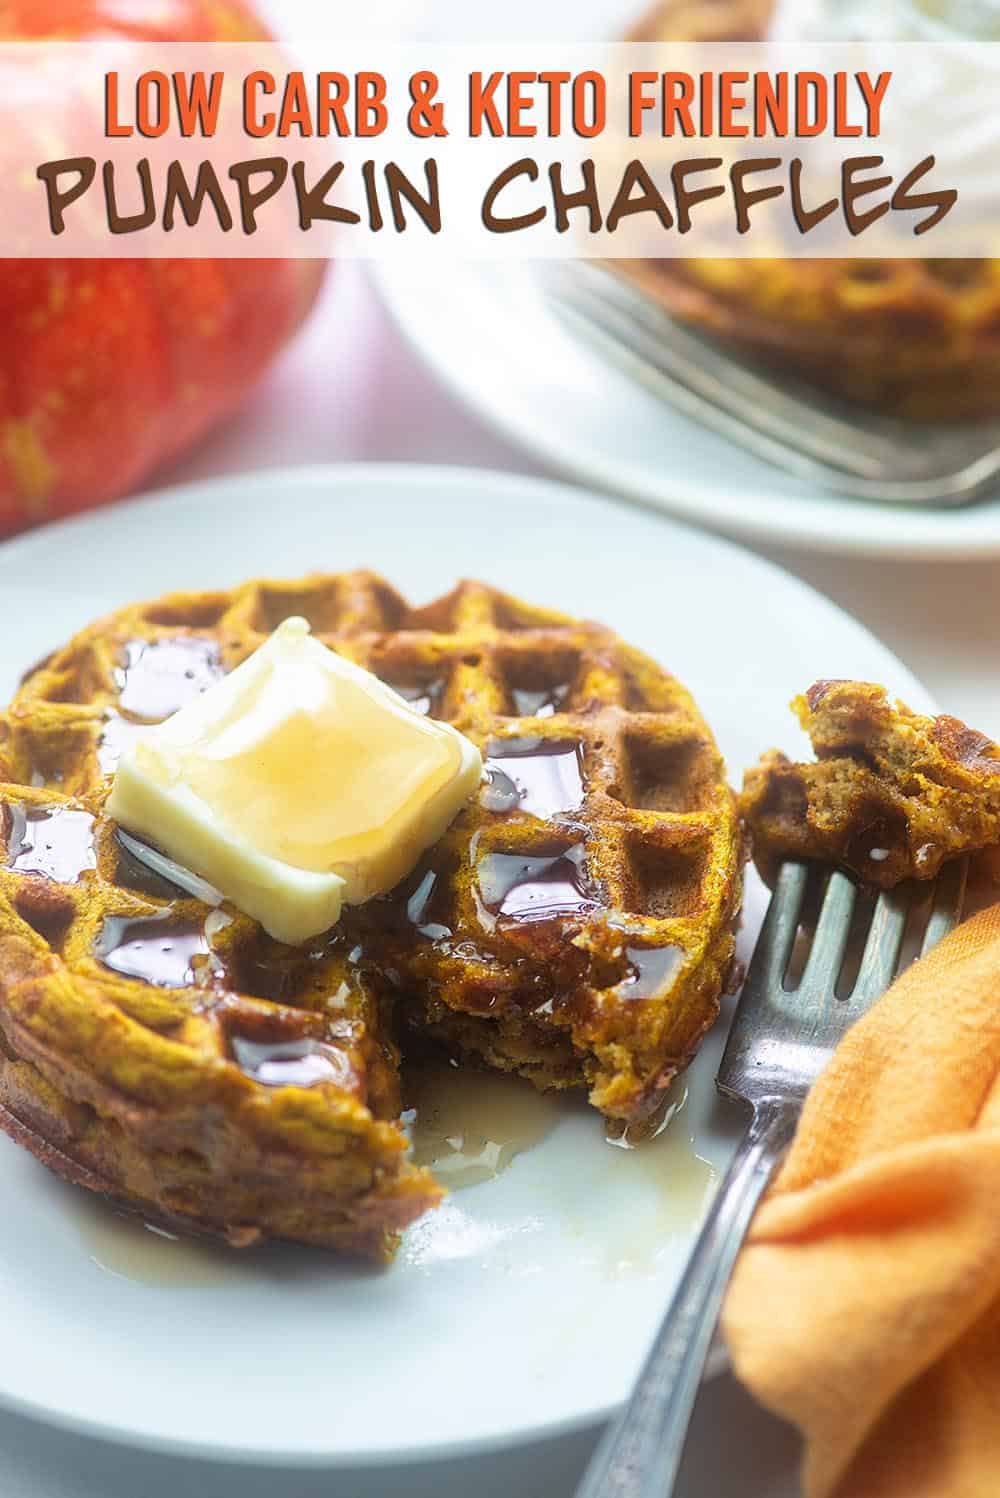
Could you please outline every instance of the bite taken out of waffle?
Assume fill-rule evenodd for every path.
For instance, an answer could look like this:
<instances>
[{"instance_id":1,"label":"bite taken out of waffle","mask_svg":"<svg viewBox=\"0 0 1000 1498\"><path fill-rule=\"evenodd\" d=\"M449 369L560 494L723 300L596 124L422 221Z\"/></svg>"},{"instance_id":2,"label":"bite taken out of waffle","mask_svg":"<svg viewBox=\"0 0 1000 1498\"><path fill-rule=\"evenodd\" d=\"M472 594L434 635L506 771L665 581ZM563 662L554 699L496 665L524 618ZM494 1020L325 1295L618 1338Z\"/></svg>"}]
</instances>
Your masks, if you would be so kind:
<instances>
[{"instance_id":1,"label":"bite taken out of waffle","mask_svg":"<svg viewBox=\"0 0 1000 1498\"><path fill-rule=\"evenodd\" d=\"M605 1118L628 1124L650 1118L712 1022L732 963L743 868L742 832L719 752L687 689L608 629L525 604L472 581L417 609L372 573L352 573L175 596L120 611L91 626L29 674L0 724L0 1124L57 1171L154 1219L246 1243L262 1237L292 1238L378 1259L390 1255L397 1233L441 1197L431 1174L411 1164L400 1119L400 1048L434 1043L461 1064L515 1071L542 1088L584 1088ZM299 948L281 946L232 906L200 902L140 856L104 812L118 755L148 724L164 719L247 657L289 616L304 616L320 641L378 675L420 711L454 724L482 750L488 773L482 790L394 892L343 912L337 927Z\"/></svg>"}]
</instances>

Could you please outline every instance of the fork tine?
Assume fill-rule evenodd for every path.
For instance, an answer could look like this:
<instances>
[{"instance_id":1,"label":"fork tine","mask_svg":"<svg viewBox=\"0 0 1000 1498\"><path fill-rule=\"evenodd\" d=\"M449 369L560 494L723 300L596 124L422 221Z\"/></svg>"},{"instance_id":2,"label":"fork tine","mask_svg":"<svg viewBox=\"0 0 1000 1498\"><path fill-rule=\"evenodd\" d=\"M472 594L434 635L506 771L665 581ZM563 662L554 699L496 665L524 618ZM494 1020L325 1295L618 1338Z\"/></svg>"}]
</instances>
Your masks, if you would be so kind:
<instances>
[{"instance_id":1,"label":"fork tine","mask_svg":"<svg viewBox=\"0 0 1000 1498\"><path fill-rule=\"evenodd\" d=\"M780 987L792 952L810 871L807 864L786 862L781 867L774 885L772 897L747 971L744 995Z\"/></svg>"},{"instance_id":2,"label":"fork tine","mask_svg":"<svg viewBox=\"0 0 1000 1498\"><path fill-rule=\"evenodd\" d=\"M783 985L810 875L808 864L782 865L715 1080L721 1094L753 1108L742 1141L703 1226L691 1258L623 1416L605 1436L577 1494L579 1498L606 1498L612 1494L643 1498L673 1492L684 1436L729 1278L758 1200L790 1141L809 1090L858 1012L858 1005L837 1002L836 988L854 922L859 886L840 870L830 873L802 983L791 993ZM910 913L925 908L926 888L917 904L912 889L882 894L876 902L854 993L874 1000L897 969ZM959 919L966 871L960 864L941 875L932 893L932 913L925 932L925 952Z\"/></svg>"},{"instance_id":3,"label":"fork tine","mask_svg":"<svg viewBox=\"0 0 1000 1498\"><path fill-rule=\"evenodd\" d=\"M870 1004L884 993L896 975L913 893L897 888L879 896L851 999L855 1003ZM945 866L936 882L931 914L925 931L920 956L926 955L959 921L964 900L968 861L963 859Z\"/></svg>"},{"instance_id":4,"label":"fork tine","mask_svg":"<svg viewBox=\"0 0 1000 1498\"><path fill-rule=\"evenodd\" d=\"M897 889L883 892L879 895L865 945L857 978L850 997L852 1003L869 1005L887 989L896 971L910 907L910 902L905 892Z\"/></svg>"},{"instance_id":5,"label":"fork tine","mask_svg":"<svg viewBox=\"0 0 1000 1498\"><path fill-rule=\"evenodd\" d=\"M800 989L833 993L844 959L850 930L851 919L857 895L857 885L845 874L836 870L830 875L810 952L800 985Z\"/></svg>"},{"instance_id":6,"label":"fork tine","mask_svg":"<svg viewBox=\"0 0 1000 1498\"><path fill-rule=\"evenodd\" d=\"M945 866L938 877L933 908L926 930L920 956L925 955L946 935L953 929L960 919L964 902L968 870L968 858L963 858Z\"/></svg>"}]
</instances>

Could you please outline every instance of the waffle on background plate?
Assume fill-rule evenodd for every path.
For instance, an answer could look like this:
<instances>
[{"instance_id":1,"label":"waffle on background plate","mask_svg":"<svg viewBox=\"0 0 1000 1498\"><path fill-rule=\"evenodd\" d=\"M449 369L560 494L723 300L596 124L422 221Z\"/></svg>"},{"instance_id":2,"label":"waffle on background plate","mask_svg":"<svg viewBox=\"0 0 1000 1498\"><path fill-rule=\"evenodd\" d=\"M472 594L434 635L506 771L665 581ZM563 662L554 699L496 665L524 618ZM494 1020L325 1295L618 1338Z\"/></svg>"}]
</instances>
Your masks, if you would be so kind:
<instances>
[{"instance_id":1,"label":"waffle on background plate","mask_svg":"<svg viewBox=\"0 0 1000 1498\"><path fill-rule=\"evenodd\" d=\"M921 421L956 422L1000 417L1000 259L755 259L678 257L614 262L616 266L674 317L720 338L778 371L804 377L819 388L883 413ZM634 26L627 39L639 42L763 41L777 8L776 0L661 0Z\"/></svg>"},{"instance_id":2,"label":"waffle on background plate","mask_svg":"<svg viewBox=\"0 0 1000 1498\"><path fill-rule=\"evenodd\" d=\"M172 597L117 612L87 629L29 674L0 724L0 1125L59 1173L156 1219L247 1243L271 1235L377 1258L390 1255L396 1234L441 1197L431 1174L410 1164L400 1118L400 1045L438 1043L460 1061L518 1072L542 1087L585 1087L605 1117L626 1123L649 1118L713 1021L731 964L744 861L740 825L719 752L688 691L606 629L535 608L470 581L429 606L413 609L378 576L356 573ZM490 772L482 793L396 892L346 913L332 933L297 949L280 946L233 908L195 900L126 841L102 812L118 756L145 723L161 720L246 657L289 615L305 615L320 639L388 681L419 710L452 722L483 749Z\"/></svg>"}]
</instances>

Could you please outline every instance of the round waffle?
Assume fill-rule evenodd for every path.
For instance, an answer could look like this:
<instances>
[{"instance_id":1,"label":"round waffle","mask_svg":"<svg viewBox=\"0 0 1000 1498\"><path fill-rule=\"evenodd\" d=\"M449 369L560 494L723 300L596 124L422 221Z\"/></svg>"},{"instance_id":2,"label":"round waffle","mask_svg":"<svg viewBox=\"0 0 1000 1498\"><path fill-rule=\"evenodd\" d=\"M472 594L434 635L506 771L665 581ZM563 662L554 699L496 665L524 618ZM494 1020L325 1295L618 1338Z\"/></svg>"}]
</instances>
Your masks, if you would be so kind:
<instances>
[{"instance_id":1,"label":"round waffle","mask_svg":"<svg viewBox=\"0 0 1000 1498\"><path fill-rule=\"evenodd\" d=\"M670 259L622 261L617 265L674 317L728 340L777 369L799 375L845 399L909 419L948 422L996 417L1000 406L1000 259L748 259L675 257ZM661 0L630 33L630 41L753 41L765 38L776 7L773 0Z\"/></svg>"},{"instance_id":2,"label":"round waffle","mask_svg":"<svg viewBox=\"0 0 1000 1498\"><path fill-rule=\"evenodd\" d=\"M398 1039L433 1040L461 1058L518 1072L547 1087L588 1086L594 1106L624 1123L649 1117L713 1020L732 959L743 859L739 822L718 751L687 690L608 630L525 605L482 584L465 582L443 599L414 610L378 576L356 573L172 597L123 610L94 624L29 674L0 725L0 1123L57 1171L154 1216L246 1241L269 1234L376 1257L390 1252L394 1234L441 1196L431 1176L409 1163L400 1117ZM232 907L203 904L177 886L103 814L111 776L124 745L246 658L289 615L305 615L319 639L384 678L418 710L453 723L483 749L489 772L482 792L397 891L345 913L334 931L302 948L281 947Z\"/></svg>"}]
</instances>

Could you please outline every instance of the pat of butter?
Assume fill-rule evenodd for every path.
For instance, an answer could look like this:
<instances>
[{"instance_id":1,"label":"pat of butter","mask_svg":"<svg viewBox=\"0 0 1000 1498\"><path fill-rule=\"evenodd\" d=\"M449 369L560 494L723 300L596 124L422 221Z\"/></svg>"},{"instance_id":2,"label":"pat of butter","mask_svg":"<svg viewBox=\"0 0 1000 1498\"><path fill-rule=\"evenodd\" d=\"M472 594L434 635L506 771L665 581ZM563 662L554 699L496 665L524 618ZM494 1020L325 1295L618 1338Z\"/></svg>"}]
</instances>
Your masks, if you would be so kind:
<instances>
[{"instance_id":1,"label":"pat of butter","mask_svg":"<svg viewBox=\"0 0 1000 1498\"><path fill-rule=\"evenodd\" d=\"M264 645L229 675L136 740L121 761L108 804L109 816L204 878L278 940L297 945L336 923L343 903L358 904L395 886L441 835L482 781L482 759L477 747L451 726L422 716L374 675L335 654L312 636L305 619L287 619Z\"/></svg>"}]
</instances>

